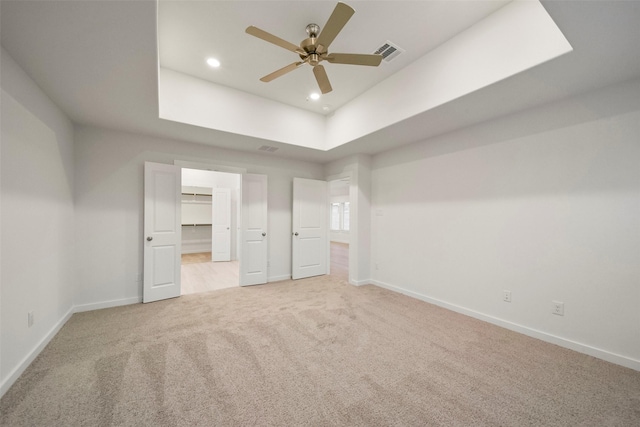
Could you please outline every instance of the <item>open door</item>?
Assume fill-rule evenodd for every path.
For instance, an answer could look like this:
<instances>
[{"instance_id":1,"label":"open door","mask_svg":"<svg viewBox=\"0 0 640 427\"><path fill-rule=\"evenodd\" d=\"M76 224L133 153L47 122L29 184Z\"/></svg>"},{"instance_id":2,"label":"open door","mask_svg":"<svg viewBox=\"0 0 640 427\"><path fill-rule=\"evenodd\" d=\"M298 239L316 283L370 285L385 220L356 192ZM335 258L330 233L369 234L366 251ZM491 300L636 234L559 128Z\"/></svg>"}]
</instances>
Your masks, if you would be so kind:
<instances>
[{"instance_id":1,"label":"open door","mask_svg":"<svg viewBox=\"0 0 640 427\"><path fill-rule=\"evenodd\" d=\"M212 197L213 201L212 207L212 261L231 261L231 190L227 188L214 188Z\"/></svg>"},{"instance_id":2,"label":"open door","mask_svg":"<svg viewBox=\"0 0 640 427\"><path fill-rule=\"evenodd\" d=\"M143 286L143 302L150 302L179 296L181 292L180 278L181 244L181 168L176 166L149 162L145 162L144 198L144 263Z\"/></svg>"},{"instance_id":3,"label":"open door","mask_svg":"<svg viewBox=\"0 0 640 427\"><path fill-rule=\"evenodd\" d=\"M242 174L241 195L242 205L241 218L241 241L240 274L239 281L241 286L263 284L267 282L267 265L268 257L267 234L267 176L255 174Z\"/></svg>"},{"instance_id":4,"label":"open door","mask_svg":"<svg viewBox=\"0 0 640 427\"><path fill-rule=\"evenodd\" d=\"M297 279L325 274L329 274L328 209L328 184L324 181L294 178L293 195L293 219L292 242L292 278Z\"/></svg>"}]
</instances>

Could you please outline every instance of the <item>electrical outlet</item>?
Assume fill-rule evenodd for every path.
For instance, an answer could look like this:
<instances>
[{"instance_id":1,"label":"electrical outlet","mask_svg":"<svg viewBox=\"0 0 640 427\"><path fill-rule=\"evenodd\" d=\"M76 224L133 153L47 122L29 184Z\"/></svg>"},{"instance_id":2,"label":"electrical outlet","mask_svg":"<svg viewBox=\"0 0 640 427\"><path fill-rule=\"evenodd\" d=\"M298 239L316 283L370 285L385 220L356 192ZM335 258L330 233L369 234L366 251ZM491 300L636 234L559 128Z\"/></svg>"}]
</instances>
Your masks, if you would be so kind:
<instances>
[{"instance_id":1,"label":"electrical outlet","mask_svg":"<svg viewBox=\"0 0 640 427\"><path fill-rule=\"evenodd\" d=\"M32 311L30 312L28 312L28 327L32 327L34 323L34 312Z\"/></svg>"},{"instance_id":2,"label":"electrical outlet","mask_svg":"<svg viewBox=\"0 0 640 427\"><path fill-rule=\"evenodd\" d=\"M552 301L552 313L556 315L563 316L564 314L564 303L562 302L556 301Z\"/></svg>"},{"instance_id":3,"label":"electrical outlet","mask_svg":"<svg viewBox=\"0 0 640 427\"><path fill-rule=\"evenodd\" d=\"M503 301L507 302L511 302L511 291L505 290L503 292Z\"/></svg>"}]
</instances>

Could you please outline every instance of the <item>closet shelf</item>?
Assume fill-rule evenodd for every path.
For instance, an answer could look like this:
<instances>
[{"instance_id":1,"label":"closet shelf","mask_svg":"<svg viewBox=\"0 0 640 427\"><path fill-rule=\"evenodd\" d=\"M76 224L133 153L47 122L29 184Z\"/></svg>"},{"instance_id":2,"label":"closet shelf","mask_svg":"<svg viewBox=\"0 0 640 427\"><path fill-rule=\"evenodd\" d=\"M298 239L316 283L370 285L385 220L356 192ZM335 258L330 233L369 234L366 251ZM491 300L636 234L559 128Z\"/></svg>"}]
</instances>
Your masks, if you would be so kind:
<instances>
[{"instance_id":1,"label":"closet shelf","mask_svg":"<svg viewBox=\"0 0 640 427\"><path fill-rule=\"evenodd\" d=\"M198 193L187 193L183 192L180 194L184 195L193 196L203 196L212 197L212 194Z\"/></svg>"}]
</instances>

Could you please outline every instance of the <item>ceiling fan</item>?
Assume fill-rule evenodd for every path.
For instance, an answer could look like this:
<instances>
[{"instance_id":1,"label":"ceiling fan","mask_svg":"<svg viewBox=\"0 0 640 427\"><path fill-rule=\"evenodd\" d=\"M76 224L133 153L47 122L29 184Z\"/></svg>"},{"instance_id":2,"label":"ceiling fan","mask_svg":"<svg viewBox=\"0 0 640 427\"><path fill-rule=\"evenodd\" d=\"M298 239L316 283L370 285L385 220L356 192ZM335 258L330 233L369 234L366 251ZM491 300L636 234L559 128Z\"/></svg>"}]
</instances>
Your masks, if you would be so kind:
<instances>
[{"instance_id":1,"label":"ceiling fan","mask_svg":"<svg viewBox=\"0 0 640 427\"><path fill-rule=\"evenodd\" d=\"M254 26L250 26L246 29L246 33L281 47L298 54L301 60L288 65L261 78L262 82L269 82L296 69L306 63L313 67L313 72L320 89L323 94L331 92L332 88L325 69L320 63L325 60L330 63L372 66L377 66L381 63L382 55L375 54L328 53L328 48L335 38L355 12L350 6L339 2L336 6L322 31L317 24L309 24L306 28L308 38L302 41L298 46L269 33Z\"/></svg>"}]
</instances>

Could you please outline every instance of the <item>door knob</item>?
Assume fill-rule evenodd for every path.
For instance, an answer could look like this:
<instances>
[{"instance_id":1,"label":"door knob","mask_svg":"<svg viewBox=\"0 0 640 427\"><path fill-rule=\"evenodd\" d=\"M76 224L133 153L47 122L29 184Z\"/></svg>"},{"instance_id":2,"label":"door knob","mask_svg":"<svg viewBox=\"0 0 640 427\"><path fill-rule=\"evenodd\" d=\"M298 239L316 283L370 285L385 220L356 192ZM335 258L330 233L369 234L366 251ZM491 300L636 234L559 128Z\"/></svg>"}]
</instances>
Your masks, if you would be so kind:
<instances>
[{"instance_id":1,"label":"door knob","mask_svg":"<svg viewBox=\"0 0 640 427\"><path fill-rule=\"evenodd\" d=\"M149 238L148 236L146 240L148 241L152 241L153 239L153 237L149 236Z\"/></svg>"},{"instance_id":2,"label":"door knob","mask_svg":"<svg viewBox=\"0 0 640 427\"><path fill-rule=\"evenodd\" d=\"M263 237L266 236L266 232L263 232L262 235Z\"/></svg>"},{"instance_id":3,"label":"door knob","mask_svg":"<svg viewBox=\"0 0 640 427\"><path fill-rule=\"evenodd\" d=\"M229 230L231 228L228 227L225 229Z\"/></svg>"},{"instance_id":4,"label":"door knob","mask_svg":"<svg viewBox=\"0 0 640 427\"><path fill-rule=\"evenodd\" d=\"M294 236L298 236L299 234L300 233L296 232L295 231Z\"/></svg>"}]
</instances>

